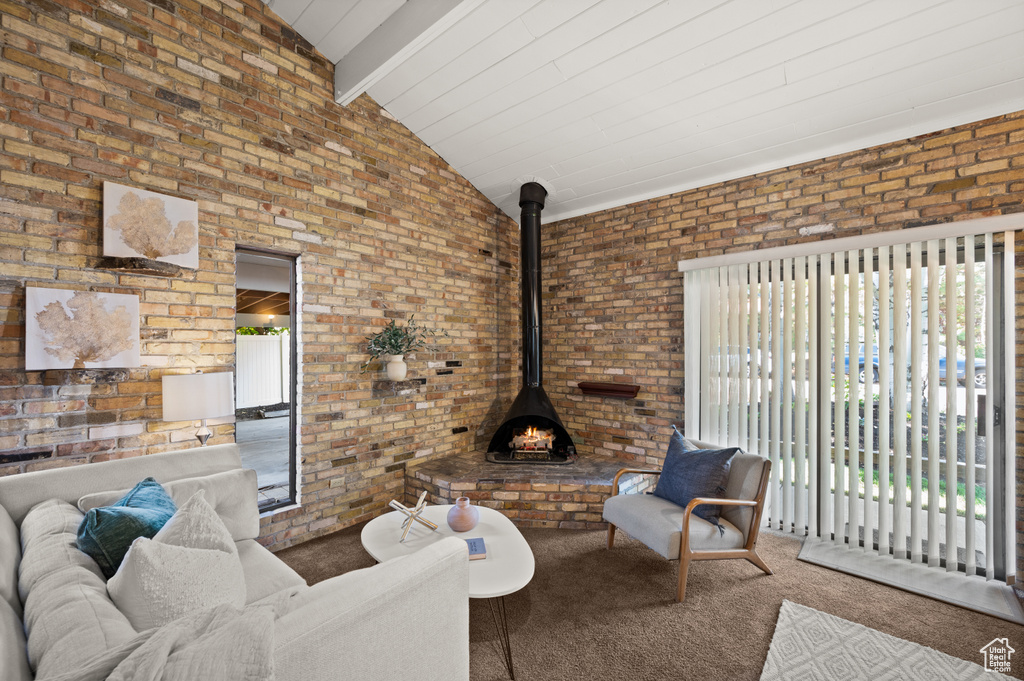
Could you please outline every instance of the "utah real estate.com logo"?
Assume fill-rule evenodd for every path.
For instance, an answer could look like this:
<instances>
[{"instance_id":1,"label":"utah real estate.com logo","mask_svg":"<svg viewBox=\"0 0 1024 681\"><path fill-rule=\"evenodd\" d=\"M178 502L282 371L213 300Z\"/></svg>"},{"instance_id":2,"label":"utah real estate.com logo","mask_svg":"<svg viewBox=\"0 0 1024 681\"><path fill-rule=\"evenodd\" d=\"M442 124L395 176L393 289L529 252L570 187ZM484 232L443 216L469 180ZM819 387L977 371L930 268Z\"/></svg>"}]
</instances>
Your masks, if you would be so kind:
<instances>
[{"instance_id":1,"label":"utah real estate.com logo","mask_svg":"<svg viewBox=\"0 0 1024 681\"><path fill-rule=\"evenodd\" d=\"M984 667L986 671L991 671L1003 673L1009 673L1011 670L1011 657L1015 651L1009 644L1008 638L996 638L980 649L980 651L984 656Z\"/></svg>"}]
</instances>

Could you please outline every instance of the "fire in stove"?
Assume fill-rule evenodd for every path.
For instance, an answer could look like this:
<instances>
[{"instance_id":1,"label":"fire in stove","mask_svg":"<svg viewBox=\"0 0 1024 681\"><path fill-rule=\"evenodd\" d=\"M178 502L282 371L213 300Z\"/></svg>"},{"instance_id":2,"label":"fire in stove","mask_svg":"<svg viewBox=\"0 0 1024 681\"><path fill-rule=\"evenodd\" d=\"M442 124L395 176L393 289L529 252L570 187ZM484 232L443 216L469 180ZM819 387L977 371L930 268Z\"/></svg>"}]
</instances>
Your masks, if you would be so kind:
<instances>
[{"instance_id":1,"label":"fire in stove","mask_svg":"<svg viewBox=\"0 0 1024 681\"><path fill-rule=\"evenodd\" d=\"M513 438L509 445L512 451L513 456L517 453L542 452L547 453L551 451L554 443L554 431L542 429L534 427L528 427L523 429L515 429L513 432Z\"/></svg>"}]
</instances>

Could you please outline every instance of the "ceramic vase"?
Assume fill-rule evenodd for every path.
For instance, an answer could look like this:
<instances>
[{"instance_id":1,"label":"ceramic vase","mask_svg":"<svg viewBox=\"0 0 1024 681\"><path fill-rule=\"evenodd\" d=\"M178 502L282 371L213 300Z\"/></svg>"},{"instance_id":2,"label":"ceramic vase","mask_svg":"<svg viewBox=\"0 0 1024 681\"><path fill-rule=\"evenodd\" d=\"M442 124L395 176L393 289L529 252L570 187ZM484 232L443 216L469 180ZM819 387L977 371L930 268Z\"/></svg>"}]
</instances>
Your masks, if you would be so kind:
<instances>
[{"instance_id":1,"label":"ceramic vase","mask_svg":"<svg viewBox=\"0 0 1024 681\"><path fill-rule=\"evenodd\" d=\"M456 532L465 532L474 528L477 524L479 520L479 509L475 506L470 505L470 501L468 497L461 497L456 500L455 504L449 511L447 517L447 522L450 528Z\"/></svg>"},{"instance_id":2,"label":"ceramic vase","mask_svg":"<svg viewBox=\"0 0 1024 681\"><path fill-rule=\"evenodd\" d=\"M404 360L404 355L386 355L386 372L389 380L396 381L404 380L407 374L407 366Z\"/></svg>"}]
</instances>

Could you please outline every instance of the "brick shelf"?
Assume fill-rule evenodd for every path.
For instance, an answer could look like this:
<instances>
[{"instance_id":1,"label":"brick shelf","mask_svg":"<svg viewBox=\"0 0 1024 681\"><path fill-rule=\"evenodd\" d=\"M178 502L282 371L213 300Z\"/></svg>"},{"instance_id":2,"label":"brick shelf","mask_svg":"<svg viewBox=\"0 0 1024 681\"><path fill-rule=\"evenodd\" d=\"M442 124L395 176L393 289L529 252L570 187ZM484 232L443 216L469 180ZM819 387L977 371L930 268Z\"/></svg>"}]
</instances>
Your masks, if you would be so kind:
<instances>
[{"instance_id":1,"label":"brick shelf","mask_svg":"<svg viewBox=\"0 0 1024 681\"><path fill-rule=\"evenodd\" d=\"M520 527L539 527L573 529L599 529L608 526L602 520L603 503L611 495L613 478L617 471L632 464L617 458L597 455L581 456L575 464L560 466L521 464L514 465L486 462L485 453L473 451L432 460L407 467L405 481L406 501L412 505L423 490L427 490L429 503L450 505L459 496L467 496L476 504L499 510ZM621 486L623 492L644 491L651 483L649 476L630 475L622 477Z\"/></svg>"}]
</instances>

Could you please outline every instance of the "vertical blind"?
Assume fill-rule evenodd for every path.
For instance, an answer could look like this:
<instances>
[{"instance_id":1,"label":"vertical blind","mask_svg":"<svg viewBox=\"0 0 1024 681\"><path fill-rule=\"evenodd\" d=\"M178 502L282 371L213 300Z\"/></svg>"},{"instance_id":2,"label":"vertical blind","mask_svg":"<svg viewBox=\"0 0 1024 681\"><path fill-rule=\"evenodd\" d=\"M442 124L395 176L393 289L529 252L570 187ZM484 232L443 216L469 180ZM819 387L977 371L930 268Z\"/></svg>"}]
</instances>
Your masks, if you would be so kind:
<instances>
[{"instance_id":1,"label":"vertical blind","mask_svg":"<svg viewBox=\"0 0 1024 681\"><path fill-rule=\"evenodd\" d=\"M739 446L772 459L772 481L765 522L779 529L829 540L855 549L995 579L1015 568L1014 427L1003 415L1014 415L1013 259L1004 267L1002 253L1013 253L1014 231L950 236L946 236L738 264L689 268L684 276L686 431L704 440Z\"/></svg>"}]
</instances>

